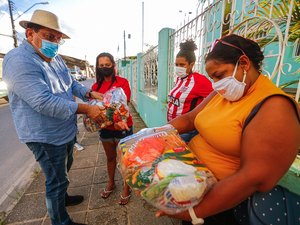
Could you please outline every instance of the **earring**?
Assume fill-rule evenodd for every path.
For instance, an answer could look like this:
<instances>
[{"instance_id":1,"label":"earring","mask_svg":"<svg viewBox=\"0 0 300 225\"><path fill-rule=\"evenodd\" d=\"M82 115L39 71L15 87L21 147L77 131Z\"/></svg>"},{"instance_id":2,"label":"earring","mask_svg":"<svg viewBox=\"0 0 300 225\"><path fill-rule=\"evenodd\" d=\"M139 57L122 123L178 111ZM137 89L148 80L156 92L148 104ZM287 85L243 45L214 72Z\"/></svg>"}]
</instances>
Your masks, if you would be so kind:
<instances>
[{"instance_id":1,"label":"earring","mask_svg":"<svg viewBox=\"0 0 300 225\"><path fill-rule=\"evenodd\" d=\"M243 70L243 75L246 76L247 75L247 71L245 70Z\"/></svg>"}]
</instances>

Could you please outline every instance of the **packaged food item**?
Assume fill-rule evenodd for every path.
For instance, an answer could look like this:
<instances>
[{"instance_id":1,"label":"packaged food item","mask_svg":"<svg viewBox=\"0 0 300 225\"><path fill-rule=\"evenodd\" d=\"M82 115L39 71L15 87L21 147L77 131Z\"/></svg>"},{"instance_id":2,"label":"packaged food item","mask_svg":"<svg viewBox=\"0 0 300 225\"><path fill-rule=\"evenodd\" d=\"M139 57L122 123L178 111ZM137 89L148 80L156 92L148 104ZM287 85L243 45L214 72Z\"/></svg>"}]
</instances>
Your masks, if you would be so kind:
<instances>
[{"instance_id":1,"label":"packaged food item","mask_svg":"<svg viewBox=\"0 0 300 225\"><path fill-rule=\"evenodd\" d=\"M199 203L205 194L212 186L217 181L213 175L202 162L197 159L185 143L180 137L176 129L170 125L153 128L146 128L137 133L120 140L117 150L118 156L118 167L123 177L130 187L134 190L136 194L142 197L151 204L159 209L171 214L182 212Z\"/></svg>"},{"instance_id":2,"label":"packaged food item","mask_svg":"<svg viewBox=\"0 0 300 225\"><path fill-rule=\"evenodd\" d=\"M127 104L127 98L122 88L113 88L115 89L111 89L105 93L104 93L102 102L101 100L94 99L88 102L89 105L97 105L103 108L102 121L100 125L98 124L86 115L83 116L83 122L86 130L90 132L95 132L111 125L118 122L122 121L126 122L128 117L129 117L129 108Z\"/></svg>"}]
</instances>

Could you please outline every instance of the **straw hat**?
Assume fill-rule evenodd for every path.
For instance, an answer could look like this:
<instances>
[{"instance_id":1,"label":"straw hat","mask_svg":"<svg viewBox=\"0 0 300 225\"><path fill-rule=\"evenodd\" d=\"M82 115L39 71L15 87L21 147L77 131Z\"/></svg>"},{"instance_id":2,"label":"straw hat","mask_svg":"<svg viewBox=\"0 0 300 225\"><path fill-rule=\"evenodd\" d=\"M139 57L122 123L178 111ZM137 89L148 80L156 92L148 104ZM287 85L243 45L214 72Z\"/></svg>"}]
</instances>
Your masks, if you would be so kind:
<instances>
[{"instance_id":1,"label":"straw hat","mask_svg":"<svg viewBox=\"0 0 300 225\"><path fill-rule=\"evenodd\" d=\"M23 20L19 22L20 26L21 26L26 29L29 23L37 24L38 25L48 28L52 29L59 32L63 35L63 38L70 38L70 37L62 32L60 26L58 17L54 14L48 11L42 10L35 10L32 16L30 21Z\"/></svg>"}]
</instances>

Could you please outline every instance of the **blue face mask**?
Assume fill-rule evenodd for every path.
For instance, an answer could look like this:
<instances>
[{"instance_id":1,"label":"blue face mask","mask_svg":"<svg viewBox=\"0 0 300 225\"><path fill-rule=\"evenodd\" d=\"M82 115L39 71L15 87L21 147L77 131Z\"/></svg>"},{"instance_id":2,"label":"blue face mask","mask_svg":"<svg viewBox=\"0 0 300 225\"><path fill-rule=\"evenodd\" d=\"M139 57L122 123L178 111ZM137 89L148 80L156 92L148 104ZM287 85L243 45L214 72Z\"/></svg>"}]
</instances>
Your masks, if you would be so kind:
<instances>
[{"instance_id":1,"label":"blue face mask","mask_svg":"<svg viewBox=\"0 0 300 225\"><path fill-rule=\"evenodd\" d=\"M53 58L58 54L58 50L59 44L45 40L46 39L42 39L42 46L39 50L45 57L49 58Z\"/></svg>"}]
</instances>

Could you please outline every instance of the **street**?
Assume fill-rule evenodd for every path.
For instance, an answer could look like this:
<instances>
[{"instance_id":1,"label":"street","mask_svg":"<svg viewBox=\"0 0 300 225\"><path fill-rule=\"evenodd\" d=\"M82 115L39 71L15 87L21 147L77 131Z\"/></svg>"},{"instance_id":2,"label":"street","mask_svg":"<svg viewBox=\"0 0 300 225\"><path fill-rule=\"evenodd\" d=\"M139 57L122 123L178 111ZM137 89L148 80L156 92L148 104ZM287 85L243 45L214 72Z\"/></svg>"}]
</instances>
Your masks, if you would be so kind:
<instances>
[{"instance_id":1,"label":"street","mask_svg":"<svg viewBox=\"0 0 300 225\"><path fill-rule=\"evenodd\" d=\"M13 122L10 110L9 105L4 99L0 99L0 165L0 212L5 211L10 207L11 203L17 199L32 176L33 170L36 165L34 157L30 151L25 144L21 144L17 136Z\"/></svg>"},{"instance_id":2,"label":"street","mask_svg":"<svg viewBox=\"0 0 300 225\"><path fill-rule=\"evenodd\" d=\"M85 86L89 88L91 88L92 84L95 83L96 79L97 78L88 78L87 80L83 81L80 82Z\"/></svg>"},{"instance_id":3,"label":"street","mask_svg":"<svg viewBox=\"0 0 300 225\"><path fill-rule=\"evenodd\" d=\"M85 86L85 87L90 88L91 88L92 84L95 83L96 79L97 78L89 78L83 81L81 81L79 82ZM76 98L77 103L78 102L81 102L82 104L82 100L78 98Z\"/></svg>"}]
</instances>

